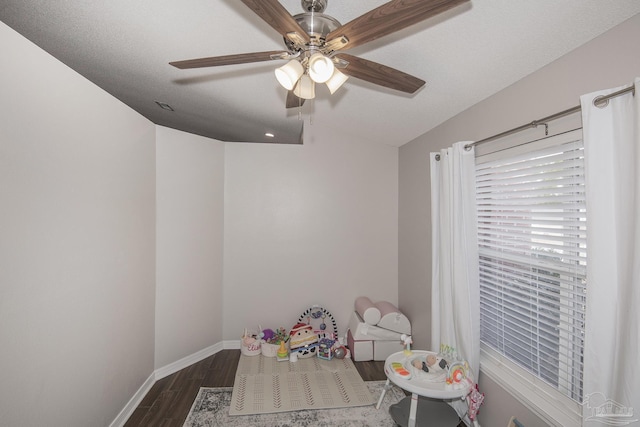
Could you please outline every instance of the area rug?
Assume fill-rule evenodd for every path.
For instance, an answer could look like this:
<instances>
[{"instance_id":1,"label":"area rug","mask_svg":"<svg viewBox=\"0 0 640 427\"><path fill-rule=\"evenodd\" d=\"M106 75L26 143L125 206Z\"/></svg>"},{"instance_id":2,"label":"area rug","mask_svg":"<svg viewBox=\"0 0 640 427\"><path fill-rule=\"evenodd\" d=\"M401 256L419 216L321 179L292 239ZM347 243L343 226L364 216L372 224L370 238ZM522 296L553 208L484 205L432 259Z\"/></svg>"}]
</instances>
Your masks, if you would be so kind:
<instances>
[{"instance_id":1,"label":"area rug","mask_svg":"<svg viewBox=\"0 0 640 427\"><path fill-rule=\"evenodd\" d=\"M364 406L373 404L376 398L370 393L350 358L326 360L315 357L300 359L296 362L282 362L270 357L242 355L240 359L235 378L229 415L246 415L296 411L306 409L325 409Z\"/></svg>"},{"instance_id":2,"label":"area rug","mask_svg":"<svg viewBox=\"0 0 640 427\"><path fill-rule=\"evenodd\" d=\"M232 387L218 388L201 388L196 398L183 427L212 427L216 426L255 427L380 427L396 425L389 414L389 407L403 399L405 395L402 390L394 385L386 394L379 410L375 408L375 403L367 406L334 409L312 410L306 410L255 415L229 416L230 411ZM369 392L378 399L386 381L374 381L365 383Z\"/></svg>"}]
</instances>

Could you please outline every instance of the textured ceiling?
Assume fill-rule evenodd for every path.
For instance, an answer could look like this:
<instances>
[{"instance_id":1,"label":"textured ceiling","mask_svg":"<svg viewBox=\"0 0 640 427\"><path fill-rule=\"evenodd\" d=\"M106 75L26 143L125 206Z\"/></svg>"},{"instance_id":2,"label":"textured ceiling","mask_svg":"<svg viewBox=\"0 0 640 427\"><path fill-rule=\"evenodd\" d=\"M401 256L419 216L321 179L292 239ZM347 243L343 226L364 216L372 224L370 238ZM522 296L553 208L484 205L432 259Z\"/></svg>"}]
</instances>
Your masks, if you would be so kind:
<instances>
[{"instance_id":1,"label":"textured ceiling","mask_svg":"<svg viewBox=\"0 0 640 427\"><path fill-rule=\"evenodd\" d=\"M303 123L305 143L329 138L395 146L400 146L485 98L524 77L634 15L640 12L640 0L473 0L436 17L348 51L363 58L384 64L426 80L427 85L412 96L352 78L333 96L324 88L318 88L316 100L306 102L301 109L284 109L286 92L276 81L273 70L284 62L276 61L189 70L180 70L168 65L170 61L231 54L284 49L281 36L238 0L119 0L101 1L1 0L0 20L155 123L224 141L295 143L299 140ZM384 3L380 0L329 0L326 13L344 23ZM302 12L299 0L281 0L291 15ZM155 101L169 104L175 111L162 110ZM269 131L277 135L272 141L263 135Z\"/></svg>"}]
</instances>

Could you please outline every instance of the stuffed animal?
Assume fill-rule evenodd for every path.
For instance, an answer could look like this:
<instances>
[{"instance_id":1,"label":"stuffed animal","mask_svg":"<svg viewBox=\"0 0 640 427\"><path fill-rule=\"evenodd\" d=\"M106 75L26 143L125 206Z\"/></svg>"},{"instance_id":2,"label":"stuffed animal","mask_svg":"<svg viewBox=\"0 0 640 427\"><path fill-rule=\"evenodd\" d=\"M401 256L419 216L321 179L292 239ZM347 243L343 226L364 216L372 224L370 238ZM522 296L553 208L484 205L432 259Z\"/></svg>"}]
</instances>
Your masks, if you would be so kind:
<instances>
[{"instance_id":1,"label":"stuffed animal","mask_svg":"<svg viewBox=\"0 0 640 427\"><path fill-rule=\"evenodd\" d=\"M265 341L270 342L275 336L275 332L271 329L264 329L259 335L259 337Z\"/></svg>"},{"instance_id":2,"label":"stuffed animal","mask_svg":"<svg viewBox=\"0 0 640 427\"><path fill-rule=\"evenodd\" d=\"M318 336L315 333L312 326L304 323L298 323L290 330L290 344L289 344L292 354L294 351L298 353L298 358L306 358L316 355L317 349Z\"/></svg>"}]
</instances>

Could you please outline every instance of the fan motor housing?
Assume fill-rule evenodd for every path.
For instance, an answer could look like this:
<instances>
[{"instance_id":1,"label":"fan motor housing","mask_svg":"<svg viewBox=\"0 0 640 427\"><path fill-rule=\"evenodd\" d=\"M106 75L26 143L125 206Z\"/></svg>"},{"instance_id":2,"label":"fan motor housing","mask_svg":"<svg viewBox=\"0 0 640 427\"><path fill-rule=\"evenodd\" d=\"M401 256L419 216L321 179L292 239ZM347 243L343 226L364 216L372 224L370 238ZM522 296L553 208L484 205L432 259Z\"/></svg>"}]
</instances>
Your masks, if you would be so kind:
<instances>
[{"instance_id":1,"label":"fan motor housing","mask_svg":"<svg viewBox=\"0 0 640 427\"><path fill-rule=\"evenodd\" d=\"M294 16L294 18L303 30L309 35L311 40L309 46L321 47L324 43L327 35L336 29L341 27L340 22L328 15L320 13L310 12L306 12ZM284 40L286 45L290 51L297 51L299 48L291 41L285 37Z\"/></svg>"}]
</instances>

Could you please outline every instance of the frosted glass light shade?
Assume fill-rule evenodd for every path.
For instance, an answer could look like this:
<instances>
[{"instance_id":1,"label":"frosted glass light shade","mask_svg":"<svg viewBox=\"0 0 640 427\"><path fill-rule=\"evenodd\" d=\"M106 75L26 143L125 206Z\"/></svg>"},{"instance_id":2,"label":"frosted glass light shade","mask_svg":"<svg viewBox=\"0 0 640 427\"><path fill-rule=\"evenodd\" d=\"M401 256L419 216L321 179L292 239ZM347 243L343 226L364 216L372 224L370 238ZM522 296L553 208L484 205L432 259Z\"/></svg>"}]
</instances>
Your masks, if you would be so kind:
<instances>
[{"instance_id":1,"label":"frosted glass light shade","mask_svg":"<svg viewBox=\"0 0 640 427\"><path fill-rule=\"evenodd\" d=\"M297 84L293 90L293 93L300 98L307 99L313 99L315 96L315 84L313 80L305 73L299 80Z\"/></svg>"},{"instance_id":2,"label":"frosted glass light shade","mask_svg":"<svg viewBox=\"0 0 640 427\"><path fill-rule=\"evenodd\" d=\"M311 78L314 82L319 83L324 83L328 81L331 77L334 72L335 68L333 62L330 58L326 57L321 53L314 53L309 59L308 71Z\"/></svg>"},{"instance_id":3,"label":"frosted glass light shade","mask_svg":"<svg viewBox=\"0 0 640 427\"><path fill-rule=\"evenodd\" d=\"M288 90L292 90L304 72L303 66L301 64L297 59L293 59L281 67L277 68L275 71L275 75L278 81L284 88Z\"/></svg>"},{"instance_id":4,"label":"frosted glass light shade","mask_svg":"<svg viewBox=\"0 0 640 427\"><path fill-rule=\"evenodd\" d=\"M341 72L337 69L335 69L333 74L330 79L325 83L329 89L331 94L335 93L342 85L348 78L348 76Z\"/></svg>"}]
</instances>

